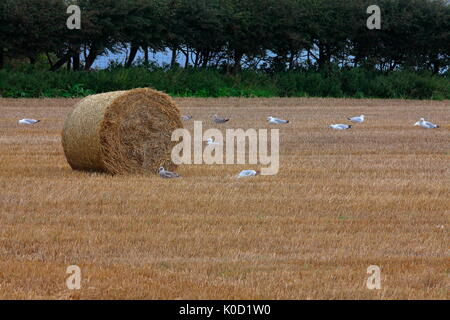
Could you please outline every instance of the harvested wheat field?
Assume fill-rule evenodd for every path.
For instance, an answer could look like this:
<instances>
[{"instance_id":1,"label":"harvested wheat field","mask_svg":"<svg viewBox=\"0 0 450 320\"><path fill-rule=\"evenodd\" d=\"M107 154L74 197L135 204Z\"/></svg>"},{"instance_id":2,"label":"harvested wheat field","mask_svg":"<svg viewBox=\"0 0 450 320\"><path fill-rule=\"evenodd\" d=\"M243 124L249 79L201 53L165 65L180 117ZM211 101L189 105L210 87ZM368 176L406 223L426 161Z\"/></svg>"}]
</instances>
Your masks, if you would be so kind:
<instances>
[{"instance_id":1,"label":"harvested wheat field","mask_svg":"<svg viewBox=\"0 0 450 320\"><path fill-rule=\"evenodd\" d=\"M280 129L280 170L278 175L239 179L233 177L242 169L258 169L251 165L181 165L177 170L183 178L166 180L157 176L118 176L73 171L65 159L61 143L61 131L66 117L78 101L69 99L35 100L0 100L0 299L11 299L342 299L447 299L449 286L450 142L450 101L357 100L335 99L175 99L182 113L203 121L204 128L271 128L265 121L269 115L291 120L291 124L275 127ZM82 290L71 291L66 288L66 267L77 264L82 270ZM345 117L366 114L366 122L346 131L332 131L327 125L334 123L348 123ZM371 264L381 267L381 290L370 290L366 287L367 269ZM440 129L428 130L412 126L422 116L441 125ZM231 121L222 125L213 124L209 117L215 113L231 117ZM33 126L18 126L17 119L32 117L43 121ZM192 121L184 123L189 130L193 128Z\"/></svg>"}]
</instances>

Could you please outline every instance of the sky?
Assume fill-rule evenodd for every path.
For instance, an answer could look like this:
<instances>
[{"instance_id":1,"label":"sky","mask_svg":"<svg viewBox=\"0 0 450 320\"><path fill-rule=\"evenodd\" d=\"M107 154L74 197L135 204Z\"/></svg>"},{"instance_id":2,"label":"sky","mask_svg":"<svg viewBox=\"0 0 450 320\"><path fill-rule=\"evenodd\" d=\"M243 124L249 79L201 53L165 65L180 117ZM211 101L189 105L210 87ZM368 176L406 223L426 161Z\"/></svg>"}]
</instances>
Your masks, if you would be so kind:
<instances>
[{"instance_id":1,"label":"sky","mask_svg":"<svg viewBox=\"0 0 450 320\"><path fill-rule=\"evenodd\" d=\"M98 57L96 61L93 66L93 68L98 69L103 69L107 68L110 62L117 61L122 64L124 63L127 57L128 52L124 51L126 52L116 53L109 52L105 55ZM161 65L166 64L170 64L172 51L168 50L166 52L150 53L149 56L150 61L154 61ZM139 59L144 59L144 52L140 49L135 59L135 63ZM185 62L185 56L179 53L177 60L183 66Z\"/></svg>"}]
</instances>

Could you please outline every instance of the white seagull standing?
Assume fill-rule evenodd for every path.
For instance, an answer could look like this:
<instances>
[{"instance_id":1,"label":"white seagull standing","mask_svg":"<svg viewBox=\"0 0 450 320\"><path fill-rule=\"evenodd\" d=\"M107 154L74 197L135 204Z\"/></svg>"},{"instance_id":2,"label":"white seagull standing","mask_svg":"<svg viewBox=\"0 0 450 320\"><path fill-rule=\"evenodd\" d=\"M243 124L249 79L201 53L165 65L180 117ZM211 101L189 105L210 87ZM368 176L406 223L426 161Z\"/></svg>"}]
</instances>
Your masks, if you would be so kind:
<instances>
[{"instance_id":1,"label":"white seagull standing","mask_svg":"<svg viewBox=\"0 0 450 320\"><path fill-rule=\"evenodd\" d=\"M40 120L30 119L22 119L18 121L18 124L32 125L40 122Z\"/></svg>"},{"instance_id":2,"label":"white seagull standing","mask_svg":"<svg viewBox=\"0 0 450 320\"><path fill-rule=\"evenodd\" d=\"M182 177L176 173L168 171L165 170L164 167L160 167L159 169L159 173L160 177L168 179L171 178L177 178Z\"/></svg>"},{"instance_id":3,"label":"white seagull standing","mask_svg":"<svg viewBox=\"0 0 450 320\"><path fill-rule=\"evenodd\" d=\"M273 124L286 124L290 122L287 120L285 120L277 118L271 116L267 118L268 123Z\"/></svg>"},{"instance_id":4,"label":"white seagull standing","mask_svg":"<svg viewBox=\"0 0 450 320\"><path fill-rule=\"evenodd\" d=\"M208 138L207 141L207 145L219 145L218 141L217 143L213 138Z\"/></svg>"},{"instance_id":5,"label":"white seagull standing","mask_svg":"<svg viewBox=\"0 0 450 320\"><path fill-rule=\"evenodd\" d=\"M335 130L346 130L351 128L352 126L353 125L341 124L332 124L334 125L330 125L330 129L331 128Z\"/></svg>"},{"instance_id":6,"label":"white seagull standing","mask_svg":"<svg viewBox=\"0 0 450 320\"><path fill-rule=\"evenodd\" d=\"M237 178L248 177L256 176L260 173L258 171L252 170L244 170L242 171L241 171L237 177Z\"/></svg>"},{"instance_id":7,"label":"white seagull standing","mask_svg":"<svg viewBox=\"0 0 450 320\"><path fill-rule=\"evenodd\" d=\"M439 126L431 122L427 121L423 118L421 118L420 121L416 122L415 125L415 126L419 126L426 129L430 129L439 128Z\"/></svg>"},{"instance_id":8,"label":"white seagull standing","mask_svg":"<svg viewBox=\"0 0 450 320\"><path fill-rule=\"evenodd\" d=\"M360 123L364 122L365 118L365 116L363 115L359 115L361 116L346 118L349 120L354 123Z\"/></svg>"},{"instance_id":9,"label":"white seagull standing","mask_svg":"<svg viewBox=\"0 0 450 320\"><path fill-rule=\"evenodd\" d=\"M221 118L217 116L219 115L215 114L212 118L215 123L224 123L229 121L231 119L227 118Z\"/></svg>"}]
</instances>

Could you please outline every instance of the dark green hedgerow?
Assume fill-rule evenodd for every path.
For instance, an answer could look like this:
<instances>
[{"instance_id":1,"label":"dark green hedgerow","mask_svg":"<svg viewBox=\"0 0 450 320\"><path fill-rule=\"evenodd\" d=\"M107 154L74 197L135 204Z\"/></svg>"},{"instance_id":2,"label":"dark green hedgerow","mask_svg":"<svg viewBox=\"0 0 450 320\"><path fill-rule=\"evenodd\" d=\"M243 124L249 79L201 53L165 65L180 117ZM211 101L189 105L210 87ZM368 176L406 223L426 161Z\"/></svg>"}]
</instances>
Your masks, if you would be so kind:
<instances>
[{"instance_id":1,"label":"dark green hedgerow","mask_svg":"<svg viewBox=\"0 0 450 320\"><path fill-rule=\"evenodd\" d=\"M200 97L332 97L377 98L428 99L450 99L450 82L448 76L434 76L426 73L420 74L407 71L395 71L387 74L368 71L359 68L348 70L338 70L328 75L319 72L307 71L284 72L271 75L262 72L244 71L236 75L228 75L215 70L202 70L182 69L168 70L161 68L152 68L137 67L83 72L18 71L0 70L0 94L4 97L83 97L91 94L119 90L125 90L140 87L150 87L167 92L173 96Z\"/></svg>"}]
</instances>

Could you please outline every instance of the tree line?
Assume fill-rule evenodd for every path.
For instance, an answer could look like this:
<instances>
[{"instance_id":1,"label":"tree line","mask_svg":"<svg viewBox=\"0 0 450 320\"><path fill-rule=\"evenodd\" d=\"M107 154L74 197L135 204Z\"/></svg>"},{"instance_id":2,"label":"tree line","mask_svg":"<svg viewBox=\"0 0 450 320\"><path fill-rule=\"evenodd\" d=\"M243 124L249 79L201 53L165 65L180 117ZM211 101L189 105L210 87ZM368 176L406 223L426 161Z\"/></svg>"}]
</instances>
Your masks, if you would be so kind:
<instances>
[{"instance_id":1,"label":"tree line","mask_svg":"<svg viewBox=\"0 0 450 320\"><path fill-rule=\"evenodd\" d=\"M73 0L3 0L0 4L0 68L4 67L6 61L13 59L26 59L33 65L39 56L46 57L50 70L57 70L64 67L74 71L91 69L97 58L109 51L116 52L126 49L128 53L125 67L132 66L140 49L144 54L144 63L151 63L149 53L171 50L171 67L176 67L179 54L185 57L185 68L218 68L234 74L242 69L264 69L274 72L301 69L329 70L334 67L345 68L361 67L384 71L407 69L418 71L427 70L435 74L448 72L450 59L450 0L376 0L377 4L381 9L381 30L368 30L366 23L370 15L365 11L375 1L357 0ZM66 23L68 16L66 10L71 3L81 8L81 30L68 30Z\"/></svg>"}]
</instances>

